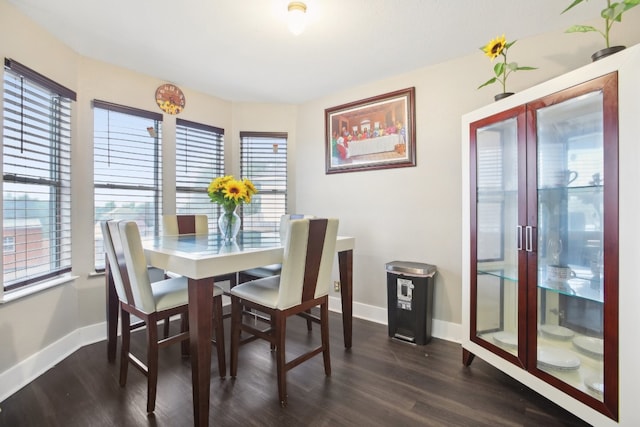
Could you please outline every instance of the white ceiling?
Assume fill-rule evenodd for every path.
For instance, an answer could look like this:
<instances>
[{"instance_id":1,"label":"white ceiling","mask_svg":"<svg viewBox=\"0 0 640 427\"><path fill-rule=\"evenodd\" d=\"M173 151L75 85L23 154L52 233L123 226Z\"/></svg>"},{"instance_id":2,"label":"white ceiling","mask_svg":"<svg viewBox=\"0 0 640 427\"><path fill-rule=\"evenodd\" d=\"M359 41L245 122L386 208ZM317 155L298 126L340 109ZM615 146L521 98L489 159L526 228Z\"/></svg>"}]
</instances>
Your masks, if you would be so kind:
<instances>
[{"instance_id":1,"label":"white ceiling","mask_svg":"<svg viewBox=\"0 0 640 427\"><path fill-rule=\"evenodd\" d=\"M482 55L478 48L493 38L505 33L509 41L552 31L562 31L571 25L596 20L604 2L588 1L561 15L569 0L307 0L308 26L300 36L294 36L288 31L285 20L287 0L7 0L80 54L120 66L230 101L238 101L299 104L343 89L477 52Z\"/></svg>"}]
</instances>

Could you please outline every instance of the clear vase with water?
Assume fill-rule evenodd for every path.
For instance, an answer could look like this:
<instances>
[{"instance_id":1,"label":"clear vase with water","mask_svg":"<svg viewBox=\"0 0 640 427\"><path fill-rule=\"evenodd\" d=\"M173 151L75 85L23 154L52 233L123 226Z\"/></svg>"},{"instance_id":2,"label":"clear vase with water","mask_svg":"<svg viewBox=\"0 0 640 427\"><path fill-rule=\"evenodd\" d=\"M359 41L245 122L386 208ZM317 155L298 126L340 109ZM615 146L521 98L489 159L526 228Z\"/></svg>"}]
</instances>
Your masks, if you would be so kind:
<instances>
[{"instance_id":1,"label":"clear vase with water","mask_svg":"<svg viewBox=\"0 0 640 427\"><path fill-rule=\"evenodd\" d=\"M218 225L223 241L228 242L234 242L240 229L241 224L241 220L240 216L236 212L238 206L222 206L223 210L218 220Z\"/></svg>"}]
</instances>

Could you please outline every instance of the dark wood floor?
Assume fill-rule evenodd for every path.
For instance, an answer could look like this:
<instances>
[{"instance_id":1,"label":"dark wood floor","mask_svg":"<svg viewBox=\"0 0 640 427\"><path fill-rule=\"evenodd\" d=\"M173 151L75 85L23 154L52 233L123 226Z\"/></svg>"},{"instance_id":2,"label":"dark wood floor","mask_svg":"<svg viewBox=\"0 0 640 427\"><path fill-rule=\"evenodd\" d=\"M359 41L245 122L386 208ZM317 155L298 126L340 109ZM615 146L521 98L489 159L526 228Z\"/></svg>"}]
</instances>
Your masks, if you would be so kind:
<instances>
[{"instance_id":1,"label":"dark wood floor","mask_svg":"<svg viewBox=\"0 0 640 427\"><path fill-rule=\"evenodd\" d=\"M413 346L388 339L386 326L355 319L353 348L346 352L342 344L340 316L331 313L331 337L332 377L325 377L320 356L288 372L288 407L282 409L277 402L274 358L267 343L258 340L241 348L238 378L219 380L214 352L212 367L210 425L217 426L547 426L586 426L584 422L477 358L469 368L462 367L460 345L434 338L427 346ZM146 416L146 379L136 370L130 367L128 384L124 389L118 386L118 364L107 364L105 341L84 347L0 404L0 427L34 426L191 426L193 422L189 360L180 358L179 345L161 350L157 403L155 415ZM308 335L303 320L296 317L289 324L288 350L292 352L319 339L318 327ZM144 334L134 333L133 349L138 351L144 342Z\"/></svg>"}]
</instances>

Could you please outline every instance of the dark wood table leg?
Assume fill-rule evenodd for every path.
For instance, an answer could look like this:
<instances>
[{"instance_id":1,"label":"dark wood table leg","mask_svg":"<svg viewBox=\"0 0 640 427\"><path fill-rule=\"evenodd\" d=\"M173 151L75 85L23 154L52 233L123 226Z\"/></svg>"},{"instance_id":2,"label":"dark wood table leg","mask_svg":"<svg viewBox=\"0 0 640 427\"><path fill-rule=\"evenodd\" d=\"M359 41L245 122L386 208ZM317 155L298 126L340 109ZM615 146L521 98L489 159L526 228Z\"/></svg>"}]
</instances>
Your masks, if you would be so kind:
<instances>
[{"instance_id":1,"label":"dark wood table leg","mask_svg":"<svg viewBox=\"0 0 640 427\"><path fill-rule=\"evenodd\" d=\"M192 378L194 417L194 426L208 426L209 416L209 403L210 391L212 320L213 310L213 278L201 279L197 280L189 278L188 283L189 319L190 351L192 370Z\"/></svg>"},{"instance_id":2,"label":"dark wood table leg","mask_svg":"<svg viewBox=\"0 0 640 427\"><path fill-rule=\"evenodd\" d=\"M115 361L117 346L118 308L119 302L113 279L108 262L106 262L105 270L106 304L107 341L107 355L109 363Z\"/></svg>"},{"instance_id":3,"label":"dark wood table leg","mask_svg":"<svg viewBox=\"0 0 640 427\"><path fill-rule=\"evenodd\" d=\"M344 345L348 350L352 345L352 316L353 294L353 285L352 281L353 271L353 250L338 252L339 272L341 284L341 297L343 324Z\"/></svg>"}]
</instances>

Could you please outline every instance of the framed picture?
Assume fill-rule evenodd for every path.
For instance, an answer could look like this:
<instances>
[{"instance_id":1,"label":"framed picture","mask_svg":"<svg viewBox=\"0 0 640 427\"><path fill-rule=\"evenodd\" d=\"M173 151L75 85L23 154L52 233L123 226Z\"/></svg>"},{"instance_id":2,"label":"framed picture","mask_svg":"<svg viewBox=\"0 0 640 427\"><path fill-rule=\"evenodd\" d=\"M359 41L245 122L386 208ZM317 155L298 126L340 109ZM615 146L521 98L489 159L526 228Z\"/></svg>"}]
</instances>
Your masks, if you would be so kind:
<instances>
[{"instance_id":1,"label":"framed picture","mask_svg":"<svg viewBox=\"0 0 640 427\"><path fill-rule=\"evenodd\" d=\"M366 170L416 166L415 113L415 87L409 88L334 107L325 110L325 132L326 174Z\"/></svg>"}]
</instances>

